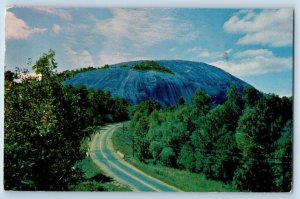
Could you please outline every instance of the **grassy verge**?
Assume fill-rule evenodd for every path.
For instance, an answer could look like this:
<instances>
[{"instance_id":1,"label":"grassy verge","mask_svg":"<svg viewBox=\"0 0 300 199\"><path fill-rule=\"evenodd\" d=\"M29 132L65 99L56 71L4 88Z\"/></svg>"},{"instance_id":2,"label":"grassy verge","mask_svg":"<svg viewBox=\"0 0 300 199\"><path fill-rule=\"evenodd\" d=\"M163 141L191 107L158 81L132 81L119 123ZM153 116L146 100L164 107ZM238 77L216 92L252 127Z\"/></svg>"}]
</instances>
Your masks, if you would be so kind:
<instances>
[{"instance_id":1,"label":"grassy verge","mask_svg":"<svg viewBox=\"0 0 300 199\"><path fill-rule=\"evenodd\" d=\"M124 125L116 130L113 134L112 138L113 146L116 151L119 151L125 155L125 159L131 158L133 154L133 149L132 134L128 131L128 127L125 123Z\"/></svg>"},{"instance_id":2,"label":"grassy verge","mask_svg":"<svg viewBox=\"0 0 300 199\"><path fill-rule=\"evenodd\" d=\"M234 188L221 182L213 180L207 179L204 174L194 173L189 172L184 170L175 169L159 165L146 164L141 162L134 158L132 158L132 136L125 125L125 128L120 128L113 133L112 139L115 150L119 151L125 155L125 160L134 166L148 174L167 183L180 189L184 191L191 192L231 192L236 191Z\"/></svg>"},{"instance_id":3,"label":"grassy verge","mask_svg":"<svg viewBox=\"0 0 300 199\"><path fill-rule=\"evenodd\" d=\"M77 184L72 186L70 190L79 191L104 191L119 192L132 191L129 187L119 183L115 181L111 178L105 175L93 162L90 157L86 157L85 159L75 165L83 171L83 176L84 180Z\"/></svg>"},{"instance_id":4,"label":"grassy verge","mask_svg":"<svg viewBox=\"0 0 300 199\"><path fill-rule=\"evenodd\" d=\"M105 174L101 169L96 166L90 157L86 157L86 158L76 164L75 167L80 168L83 172L83 180L79 183L71 187L71 190L78 191L101 191L118 192L122 192L133 191L127 186L119 183L115 181L110 177L106 175Z\"/></svg>"}]
</instances>

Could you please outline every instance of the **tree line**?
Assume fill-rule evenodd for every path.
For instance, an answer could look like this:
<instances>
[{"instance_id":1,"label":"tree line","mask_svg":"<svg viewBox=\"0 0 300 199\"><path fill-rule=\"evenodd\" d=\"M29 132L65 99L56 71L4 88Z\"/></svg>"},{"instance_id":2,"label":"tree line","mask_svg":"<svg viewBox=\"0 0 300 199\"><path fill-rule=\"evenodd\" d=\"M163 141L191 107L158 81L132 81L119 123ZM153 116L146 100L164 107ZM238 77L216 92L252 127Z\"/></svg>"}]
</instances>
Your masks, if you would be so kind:
<instances>
[{"instance_id":1,"label":"tree line","mask_svg":"<svg viewBox=\"0 0 300 199\"><path fill-rule=\"evenodd\" d=\"M211 107L210 97L201 90L197 90L192 100L192 104L185 103L182 97L178 99L178 108L170 108L160 109L159 105L146 101L132 108L130 112L131 121L130 128L134 135L134 154L141 161L152 164L159 164L175 168L204 173L209 178L219 180L232 185L241 191L290 191L292 175L292 105L292 98L282 97L272 94L261 94L253 88L246 88L243 93L239 93L233 85L227 92L227 100L221 105Z\"/></svg>"},{"instance_id":2,"label":"tree line","mask_svg":"<svg viewBox=\"0 0 300 199\"><path fill-rule=\"evenodd\" d=\"M83 140L90 137L93 132L94 126L102 125L106 123L123 121L128 119L127 110L127 102L123 99L113 98L109 92L89 90L82 86L77 88L69 86L66 86L62 83L66 76L59 74L55 71L57 64L54 57L55 53L51 50L36 61L32 68L36 74L41 74L41 79L28 76L19 82L15 80L21 75L15 72L5 71L5 108L4 112L5 116L4 123L5 127L4 138L4 189L9 190L69 190L71 186L82 180L82 171L74 166L76 162L82 160L85 156L86 150L83 146Z\"/></svg>"}]
</instances>

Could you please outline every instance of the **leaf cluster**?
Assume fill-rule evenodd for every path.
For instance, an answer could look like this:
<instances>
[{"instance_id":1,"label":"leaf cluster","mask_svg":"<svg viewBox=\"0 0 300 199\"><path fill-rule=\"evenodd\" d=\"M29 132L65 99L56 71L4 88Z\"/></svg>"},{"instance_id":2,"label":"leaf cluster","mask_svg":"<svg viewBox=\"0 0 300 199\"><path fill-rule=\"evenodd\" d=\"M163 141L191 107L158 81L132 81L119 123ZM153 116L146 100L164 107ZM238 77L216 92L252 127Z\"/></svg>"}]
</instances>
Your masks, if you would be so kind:
<instances>
[{"instance_id":1,"label":"leaf cluster","mask_svg":"<svg viewBox=\"0 0 300 199\"><path fill-rule=\"evenodd\" d=\"M148 71L155 71L164 73L175 74L172 71L156 62L151 60L146 60L144 61L143 61L137 64L132 66L131 69L135 70Z\"/></svg>"}]
</instances>

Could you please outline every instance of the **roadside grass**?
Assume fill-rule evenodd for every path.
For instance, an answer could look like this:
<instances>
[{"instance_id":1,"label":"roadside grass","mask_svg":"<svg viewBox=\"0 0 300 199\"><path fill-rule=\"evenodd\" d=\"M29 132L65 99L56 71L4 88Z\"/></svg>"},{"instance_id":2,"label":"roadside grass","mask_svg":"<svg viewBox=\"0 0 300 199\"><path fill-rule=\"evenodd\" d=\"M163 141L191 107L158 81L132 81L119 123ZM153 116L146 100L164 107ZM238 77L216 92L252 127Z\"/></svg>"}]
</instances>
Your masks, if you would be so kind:
<instances>
[{"instance_id":1,"label":"roadside grass","mask_svg":"<svg viewBox=\"0 0 300 199\"><path fill-rule=\"evenodd\" d=\"M230 192L237 191L231 187L221 182L208 179L207 180L204 174L193 173L183 170L175 169L159 165L147 164L141 162L135 159L131 158L129 161L132 165L150 175L173 186L178 188L183 191L190 192Z\"/></svg>"},{"instance_id":2,"label":"roadside grass","mask_svg":"<svg viewBox=\"0 0 300 199\"><path fill-rule=\"evenodd\" d=\"M90 157L86 157L86 158L76 164L76 167L80 168L83 172L83 176L84 180L81 182L73 186L71 189L75 191L99 191L120 192L124 192L133 191L127 186L119 183L115 181L110 177L107 176L95 165Z\"/></svg>"},{"instance_id":3,"label":"roadside grass","mask_svg":"<svg viewBox=\"0 0 300 199\"><path fill-rule=\"evenodd\" d=\"M112 138L113 145L115 150L120 152L124 154L124 159L135 167L152 176L183 191L190 192L232 192L238 191L231 186L218 181L207 179L204 174L198 173L192 173L188 171L176 169L171 168L159 165L147 164L141 162L135 158L132 157L132 134L128 131L128 127L125 125L124 130L122 127L116 130L113 135Z\"/></svg>"},{"instance_id":4,"label":"roadside grass","mask_svg":"<svg viewBox=\"0 0 300 199\"><path fill-rule=\"evenodd\" d=\"M133 156L133 149L132 132L131 134L128 130L128 126L126 124L116 130L115 131L112 136L112 138L113 146L116 151L120 151L123 155L124 153L125 159L126 159Z\"/></svg>"},{"instance_id":5,"label":"roadside grass","mask_svg":"<svg viewBox=\"0 0 300 199\"><path fill-rule=\"evenodd\" d=\"M84 177L85 179L89 179L100 174L100 175L103 174L101 170L95 165L90 157L85 157L85 159L84 159L80 162L78 162L76 166L77 166L82 169L82 170L84 173Z\"/></svg>"},{"instance_id":6,"label":"roadside grass","mask_svg":"<svg viewBox=\"0 0 300 199\"><path fill-rule=\"evenodd\" d=\"M132 191L128 186L121 184L114 180L110 177L106 175L105 174L101 169L96 166L90 157L86 157L81 161L76 163L75 167L80 168L83 172L83 176L84 180L77 184L72 186L70 190L79 191L99 191L118 192L125 192Z\"/></svg>"}]
</instances>

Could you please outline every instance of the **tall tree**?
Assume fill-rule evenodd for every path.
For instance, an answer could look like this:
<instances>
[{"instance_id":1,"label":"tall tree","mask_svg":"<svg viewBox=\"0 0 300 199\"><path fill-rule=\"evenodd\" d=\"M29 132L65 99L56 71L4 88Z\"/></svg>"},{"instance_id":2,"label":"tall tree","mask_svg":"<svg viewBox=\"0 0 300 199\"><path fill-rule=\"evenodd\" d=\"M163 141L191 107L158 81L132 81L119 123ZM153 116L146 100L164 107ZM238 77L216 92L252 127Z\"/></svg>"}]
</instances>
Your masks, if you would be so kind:
<instances>
[{"instance_id":1,"label":"tall tree","mask_svg":"<svg viewBox=\"0 0 300 199\"><path fill-rule=\"evenodd\" d=\"M54 70L58 67L54 57L55 53L50 50L47 54L43 54L36 62L33 67L36 73L42 75L42 79L32 78L23 78L21 82L17 83L9 78L5 81L12 81L6 84L5 101L5 108L4 159L4 188L10 190L68 190L70 185L77 182L80 178L80 172L74 167L75 163L83 158L85 154L81 148L81 141L91 133L86 127L102 124L108 121L106 115L111 115L112 121L116 119L114 116L118 115L118 121L124 115L123 108L119 109L117 114L113 110L109 109L106 103L114 104L115 102L111 97L109 93L90 91L83 87L79 88L65 87L60 78ZM13 79L17 76L13 74ZM92 119L97 117L97 121ZM123 104L118 102L116 104Z\"/></svg>"}]
</instances>

